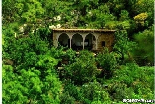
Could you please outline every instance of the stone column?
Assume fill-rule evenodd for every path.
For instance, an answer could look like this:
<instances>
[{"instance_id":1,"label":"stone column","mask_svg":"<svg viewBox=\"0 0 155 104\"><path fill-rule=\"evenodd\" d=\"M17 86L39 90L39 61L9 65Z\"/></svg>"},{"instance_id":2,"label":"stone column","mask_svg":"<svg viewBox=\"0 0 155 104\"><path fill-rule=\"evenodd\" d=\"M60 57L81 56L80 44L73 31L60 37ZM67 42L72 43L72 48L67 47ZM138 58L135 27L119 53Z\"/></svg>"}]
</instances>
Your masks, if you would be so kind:
<instances>
[{"instance_id":1,"label":"stone column","mask_svg":"<svg viewBox=\"0 0 155 104\"><path fill-rule=\"evenodd\" d=\"M56 47L58 46L57 40L58 42L57 38L57 34L55 33L53 33L53 46Z\"/></svg>"},{"instance_id":2,"label":"stone column","mask_svg":"<svg viewBox=\"0 0 155 104\"><path fill-rule=\"evenodd\" d=\"M83 38L83 42L82 46L83 44L83 50L84 48L84 44L85 38Z\"/></svg>"},{"instance_id":3,"label":"stone column","mask_svg":"<svg viewBox=\"0 0 155 104\"><path fill-rule=\"evenodd\" d=\"M96 40L96 51L98 47L97 41L98 43L98 37Z\"/></svg>"},{"instance_id":4,"label":"stone column","mask_svg":"<svg viewBox=\"0 0 155 104\"><path fill-rule=\"evenodd\" d=\"M96 46L95 48L97 51L98 47L98 38L100 34L98 33L93 33L93 34L95 37L95 42Z\"/></svg>"},{"instance_id":5,"label":"stone column","mask_svg":"<svg viewBox=\"0 0 155 104\"><path fill-rule=\"evenodd\" d=\"M71 48L71 41L72 39L70 37L70 50Z\"/></svg>"},{"instance_id":6,"label":"stone column","mask_svg":"<svg viewBox=\"0 0 155 104\"><path fill-rule=\"evenodd\" d=\"M58 47L58 42L59 36L63 33L55 33L56 40L55 45L56 43L56 47Z\"/></svg>"},{"instance_id":7,"label":"stone column","mask_svg":"<svg viewBox=\"0 0 155 104\"><path fill-rule=\"evenodd\" d=\"M70 34L68 31L67 35L69 36L70 42L70 48L71 50L72 39L73 33L70 32Z\"/></svg>"},{"instance_id":8,"label":"stone column","mask_svg":"<svg viewBox=\"0 0 155 104\"><path fill-rule=\"evenodd\" d=\"M83 41L83 45L82 43L83 46L83 50L84 48L84 44L85 38L88 33L79 33L82 35Z\"/></svg>"}]
</instances>

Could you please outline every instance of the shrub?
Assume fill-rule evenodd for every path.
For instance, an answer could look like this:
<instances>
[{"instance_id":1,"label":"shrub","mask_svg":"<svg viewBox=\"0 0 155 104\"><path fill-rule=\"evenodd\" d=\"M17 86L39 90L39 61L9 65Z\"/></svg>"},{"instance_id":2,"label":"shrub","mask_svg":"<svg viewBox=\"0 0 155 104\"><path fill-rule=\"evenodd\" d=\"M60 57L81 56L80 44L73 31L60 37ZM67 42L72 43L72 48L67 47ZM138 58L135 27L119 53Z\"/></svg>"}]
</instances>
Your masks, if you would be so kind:
<instances>
[{"instance_id":1,"label":"shrub","mask_svg":"<svg viewBox=\"0 0 155 104\"><path fill-rule=\"evenodd\" d=\"M2 98L3 100L3 104L15 104L32 103L36 103L43 104L47 103L54 104L59 104L60 100L59 97L61 90L61 83L54 73L48 73L43 80L40 76L41 72L38 70L34 68L32 68L28 70L22 69L19 74L15 73L13 73L13 68L10 66L3 65L3 94Z\"/></svg>"},{"instance_id":2,"label":"shrub","mask_svg":"<svg viewBox=\"0 0 155 104\"><path fill-rule=\"evenodd\" d=\"M75 62L76 56L76 51L72 50L73 49L68 49L65 54L64 57L65 58L67 58L69 62L69 64L71 64Z\"/></svg>"},{"instance_id":3,"label":"shrub","mask_svg":"<svg viewBox=\"0 0 155 104\"><path fill-rule=\"evenodd\" d=\"M113 53L109 53L107 48L105 48L105 49L101 54L100 52L97 56L97 61L102 68L103 69L102 72L103 75L101 76L107 78L112 77L113 70L114 70L117 65L117 62L115 57Z\"/></svg>"},{"instance_id":4,"label":"shrub","mask_svg":"<svg viewBox=\"0 0 155 104\"><path fill-rule=\"evenodd\" d=\"M64 91L68 92L70 96L74 97L76 100L80 100L82 97L82 95L79 87L73 84L72 82L68 81L67 81L64 86Z\"/></svg>"},{"instance_id":5,"label":"shrub","mask_svg":"<svg viewBox=\"0 0 155 104\"><path fill-rule=\"evenodd\" d=\"M101 84L95 81L94 82L90 82L83 85L82 86L81 90L83 95L83 99L82 100L84 104L90 104L91 102L96 103L94 102L99 102L103 104L105 102L109 102L110 104L110 97L108 93L103 87Z\"/></svg>"},{"instance_id":6,"label":"shrub","mask_svg":"<svg viewBox=\"0 0 155 104\"><path fill-rule=\"evenodd\" d=\"M67 91L63 93L60 97L61 101L60 100L60 104L75 104L75 98L69 95L69 91L68 93Z\"/></svg>"},{"instance_id":7,"label":"shrub","mask_svg":"<svg viewBox=\"0 0 155 104\"><path fill-rule=\"evenodd\" d=\"M109 94L114 98L112 99L116 99L116 101L118 101L124 98L134 98L141 99L139 98L148 99L153 99L153 90L154 90L153 86L154 78L153 71L153 67L140 67L137 65L133 63L129 63L125 65L120 67L120 69L116 70L115 71L112 78L108 83L110 83L108 87L109 89Z\"/></svg>"},{"instance_id":8,"label":"shrub","mask_svg":"<svg viewBox=\"0 0 155 104\"><path fill-rule=\"evenodd\" d=\"M95 63L95 59L92 53L89 53L89 51L84 51L86 50L82 51L81 51L78 58L75 59L77 60L73 63L69 65L65 66L65 77L66 79L70 78L75 84L82 85L84 83L91 81L95 79L95 75L97 74L97 70L95 69L97 69Z\"/></svg>"}]
</instances>

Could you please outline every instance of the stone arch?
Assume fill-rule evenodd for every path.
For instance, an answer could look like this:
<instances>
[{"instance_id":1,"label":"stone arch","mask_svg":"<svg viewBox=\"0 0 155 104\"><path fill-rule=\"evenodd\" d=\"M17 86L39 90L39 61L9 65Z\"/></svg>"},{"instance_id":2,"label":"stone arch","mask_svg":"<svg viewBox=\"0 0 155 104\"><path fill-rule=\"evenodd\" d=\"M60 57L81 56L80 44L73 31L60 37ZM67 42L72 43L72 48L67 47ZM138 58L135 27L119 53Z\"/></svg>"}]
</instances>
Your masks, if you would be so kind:
<instances>
[{"instance_id":1,"label":"stone arch","mask_svg":"<svg viewBox=\"0 0 155 104\"><path fill-rule=\"evenodd\" d=\"M83 40L83 38L81 34L77 33L75 33L74 35L73 33L72 40L71 44L72 43L71 45L72 49L77 50L81 50L83 46L82 44Z\"/></svg>"},{"instance_id":2,"label":"stone arch","mask_svg":"<svg viewBox=\"0 0 155 104\"><path fill-rule=\"evenodd\" d=\"M68 35L69 34L63 33L61 33L58 37L58 43L62 46L66 47L70 47L70 39Z\"/></svg>"},{"instance_id":3,"label":"stone arch","mask_svg":"<svg viewBox=\"0 0 155 104\"><path fill-rule=\"evenodd\" d=\"M92 43L94 41L96 41L96 37L91 33L88 33L85 38L85 41L86 43L88 38L89 40L89 47L91 42Z\"/></svg>"},{"instance_id":4,"label":"stone arch","mask_svg":"<svg viewBox=\"0 0 155 104\"><path fill-rule=\"evenodd\" d=\"M84 42L85 46L86 49L90 50L95 49L96 45L96 38L92 33L88 33L85 38Z\"/></svg>"}]
</instances>

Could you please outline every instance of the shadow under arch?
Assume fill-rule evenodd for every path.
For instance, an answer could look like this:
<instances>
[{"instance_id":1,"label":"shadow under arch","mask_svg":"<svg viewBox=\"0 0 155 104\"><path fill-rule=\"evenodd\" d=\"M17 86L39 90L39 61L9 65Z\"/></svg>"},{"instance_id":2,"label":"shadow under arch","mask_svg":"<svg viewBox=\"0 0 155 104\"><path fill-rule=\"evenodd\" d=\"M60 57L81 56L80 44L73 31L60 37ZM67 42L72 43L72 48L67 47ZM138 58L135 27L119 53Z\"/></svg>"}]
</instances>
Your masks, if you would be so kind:
<instances>
[{"instance_id":1,"label":"shadow under arch","mask_svg":"<svg viewBox=\"0 0 155 104\"><path fill-rule=\"evenodd\" d=\"M85 39L84 43L85 41L84 45L85 43L85 49L90 50L94 49L96 46L95 44L96 40L95 36L91 33L90 33L86 35Z\"/></svg>"},{"instance_id":2,"label":"shadow under arch","mask_svg":"<svg viewBox=\"0 0 155 104\"><path fill-rule=\"evenodd\" d=\"M58 38L58 44L64 47L65 47L69 48L70 46L70 41L69 36L65 33L64 33L60 34L60 36Z\"/></svg>"},{"instance_id":3,"label":"shadow under arch","mask_svg":"<svg viewBox=\"0 0 155 104\"><path fill-rule=\"evenodd\" d=\"M73 35L72 38L72 42L71 46L73 50L82 50L83 48L82 41L83 43L83 38L81 34L77 33Z\"/></svg>"}]
</instances>

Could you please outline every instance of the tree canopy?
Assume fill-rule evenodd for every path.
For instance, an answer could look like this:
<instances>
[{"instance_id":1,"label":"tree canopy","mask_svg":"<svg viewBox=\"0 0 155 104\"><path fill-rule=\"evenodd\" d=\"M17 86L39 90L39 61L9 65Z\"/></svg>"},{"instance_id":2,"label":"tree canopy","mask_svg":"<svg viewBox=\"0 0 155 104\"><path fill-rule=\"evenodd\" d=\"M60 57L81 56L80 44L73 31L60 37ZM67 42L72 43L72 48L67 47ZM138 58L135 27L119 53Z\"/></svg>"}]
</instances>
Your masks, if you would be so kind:
<instances>
[{"instance_id":1,"label":"tree canopy","mask_svg":"<svg viewBox=\"0 0 155 104\"><path fill-rule=\"evenodd\" d=\"M154 17L154 1L152 0L26 0L2 0L2 69L2 98L4 104L61 104L100 104L117 103L122 104L123 99L153 99L153 90L154 92L153 83L154 45L154 23L153 25ZM56 48L52 45L52 29L56 28L60 28L64 29L68 28L96 29L103 29L116 30L114 44L112 52L105 47L99 52L94 55L92 51L84 50L80 51L78 55L76 51L60 46Z\"/></svg>"}]
</instances>

